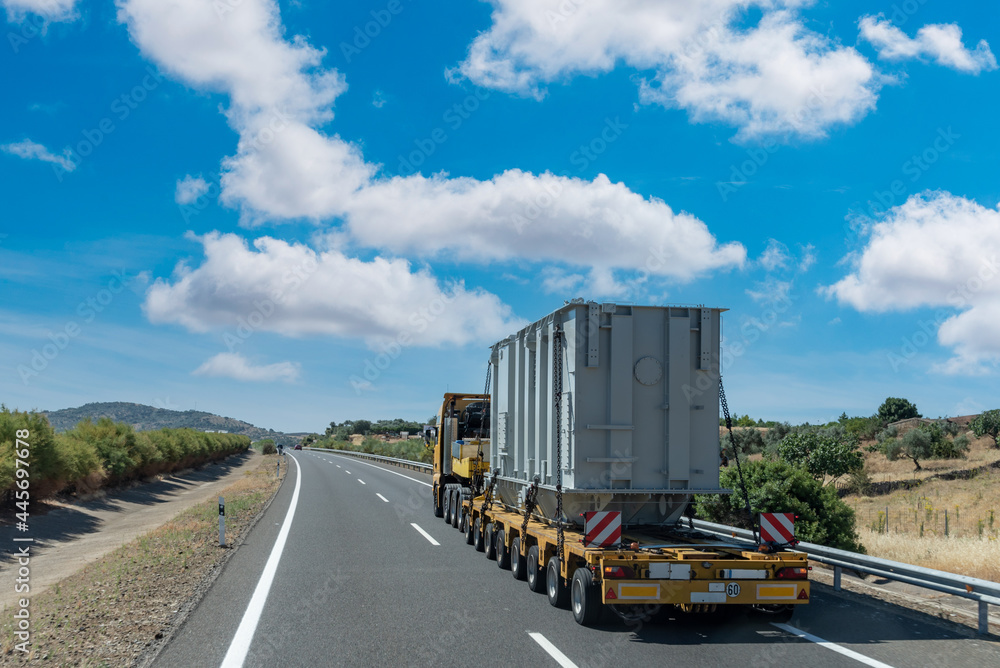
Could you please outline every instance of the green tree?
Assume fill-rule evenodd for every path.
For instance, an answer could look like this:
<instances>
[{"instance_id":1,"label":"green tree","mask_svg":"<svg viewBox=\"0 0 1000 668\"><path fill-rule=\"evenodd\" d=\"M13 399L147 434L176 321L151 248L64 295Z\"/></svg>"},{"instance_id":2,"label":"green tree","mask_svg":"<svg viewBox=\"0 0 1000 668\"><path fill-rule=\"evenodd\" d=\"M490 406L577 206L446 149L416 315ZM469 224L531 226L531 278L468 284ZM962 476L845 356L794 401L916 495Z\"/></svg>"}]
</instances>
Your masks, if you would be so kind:
<instances>
[{"instance_id":1,"label":"green tree","mask_svg":"<svg viewBox=\"0 0 1000 668\"><path fill-rule=\"evenodd\" d=\"M854 511L838 497L832 485L825 487L809 475L806 470L780 460L763 460L744 463L743 471L753 512L791 512L796 514L796 537L801 540L858 552L864 552L856 532ZM698 517L725 524L749 528L750 524L745 512L742 494L737 491L730 495L695 495ZM740 490L737 472L733 466L720 470L721 487Z\"/></svg>"},{"instance_id":2,"label":"green tree","mask_svg":"<svg viewBox=\"0 0 1000 668\"><path fill-rule=\"evenodd\" d=\"M888 397L879 408L877 416L885 425L905 419L921 417L916 406L904 398Z\"/></svg>"},{"instance_id":3,"label":"green tree","mask_svg":"<svg viewBox=\"0 0 1000 668\"><path fill-rule=\"evenodd\" d=\"M1000 409L992 409L981 414L970 423L970 428L978 439L987 435L992 438L995 447L1000 447L1000 443L998 443L998 437L1000 437Z\"/></svg>"},{"instance_id":4,"label":"green tree","mask_svg":"<svg viewBox=\"0 0 1000 668\"><path fill-rule=\"evenodd\" d=\"M795 466L803 467L816 481L822 481L826 475L834 480L849 473L860 471L864 465L864 459L854 443L813 432L814 433L796 433L786 436L777 446L777 453L780 458Z\"/></svg>"}]
</instances>

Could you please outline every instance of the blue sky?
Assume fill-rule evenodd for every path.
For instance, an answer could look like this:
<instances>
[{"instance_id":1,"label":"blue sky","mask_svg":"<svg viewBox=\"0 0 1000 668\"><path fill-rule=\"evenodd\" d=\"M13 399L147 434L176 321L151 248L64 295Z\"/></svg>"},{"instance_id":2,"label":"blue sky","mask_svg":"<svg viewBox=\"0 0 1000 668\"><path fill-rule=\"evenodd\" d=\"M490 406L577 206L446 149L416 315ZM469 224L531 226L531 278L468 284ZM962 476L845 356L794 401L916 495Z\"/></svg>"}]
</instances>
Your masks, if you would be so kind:
<instances>
[{"instance_id":1,"label":"blue sky","mask_svg":"<svg viewBox=\"0 0 1000 668\"><path fill-rule=\"evenodd\" d=\"M130 401L183 410L198 408L286 431L322 431L331 420L430 417L442 391L482 388L489 344L574 298L649 304L701 304L726 307L724 379L732 410L767 419L817 422L874 412L885 396L907 396L927 416L966 414L996 407L1000 363L1000 132L996 120L1000 19L991 3L887 2L572 0L421 3L416 0L328 3L253 0L0 0L5 16L0 161L5 207L0 233L0 396L9 407L55 409L96 401Z\"/></svg>"}]
</instances>

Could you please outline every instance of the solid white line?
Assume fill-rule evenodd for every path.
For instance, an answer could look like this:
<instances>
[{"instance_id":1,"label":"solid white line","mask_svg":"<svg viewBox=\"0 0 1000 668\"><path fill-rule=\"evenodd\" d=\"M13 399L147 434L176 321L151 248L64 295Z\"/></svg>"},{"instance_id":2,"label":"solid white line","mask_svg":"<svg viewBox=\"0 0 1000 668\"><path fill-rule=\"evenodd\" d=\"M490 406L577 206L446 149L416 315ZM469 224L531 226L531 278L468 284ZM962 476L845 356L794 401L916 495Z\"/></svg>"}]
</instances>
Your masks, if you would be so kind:
<instances>
[{"instance_id":1,"label":"solid white line","mask_svg":"<svg viewBox=\"0 0 1000 668\"><path fill-rule=\"evenodd\" d=\"M400 476L428 487L432 487L432 484L422 481L400 473L389 469L362 461L354 460L356 463L370 466L370 467L378 469L385 472Z\"/></svg>"},{"instance_id":2,"label":"solid white line","mask_svg":"<svg viewBox=\"0 0 1000 668\"><path fill-rule=\"evenodd\" d=\"M534 640L551 656L555 659L558 664L564 668L577 668L576 664L572 661L548 640L545 636L540 633L534 632L529 632L529 636Z\"/></svg>"},{"instance_id":3,"label":"solid white line","mask_svg":"<svg viewBox=\"0 0 1000 668\"><path fill-rule=\"evenodd\" d=\"M890 665L876 660L859 653L813 635L786 624L772 622L772 625L791 634L810 641L819 645L865 664L874 668L893 668Z\"/></svg>"},{"instance_id":4,"label":"solid white line","mask_svg":"<svg viewBox=\"0 0 1000 668\"><path fill-rule=\"evenodd\" d=\"M296 508L301 486L301 468L293 455L297 470L296 482L288 511L255 590L222 663L220 668L242 668L251 644L273 581L290 529Z\"/></svg>"},{"instance_id":5,"label":"solid white line","mask_svg":"<svg viewBox=\"0 0 1000 668\"><path fill-rule=\"evenodd\" d=\"M427 539L431 544L435 546L441 545L431 536L423 529L415 523L411 523L412 528L413 527Z\"/></svg>"},{"instance_id":6,"label":"solid white line","mask_svg":"<svg viewBox=\"0 0 1000 668\"><path fill-rule=\"evenodd\" d=\"M385 502L389 503L389 500L379 493L376 493L377 496Z\"/></svg>"},{"instance_id":7,"label":"solid white line","mask_svg":"<svg viewBox=\"0 0 1000 668\"><path fill-rule=\"evenodd\" d=\"M363 485L367 484L362 480L360 478L356 480L360 483Z\"/></svg>"}]
</instances>

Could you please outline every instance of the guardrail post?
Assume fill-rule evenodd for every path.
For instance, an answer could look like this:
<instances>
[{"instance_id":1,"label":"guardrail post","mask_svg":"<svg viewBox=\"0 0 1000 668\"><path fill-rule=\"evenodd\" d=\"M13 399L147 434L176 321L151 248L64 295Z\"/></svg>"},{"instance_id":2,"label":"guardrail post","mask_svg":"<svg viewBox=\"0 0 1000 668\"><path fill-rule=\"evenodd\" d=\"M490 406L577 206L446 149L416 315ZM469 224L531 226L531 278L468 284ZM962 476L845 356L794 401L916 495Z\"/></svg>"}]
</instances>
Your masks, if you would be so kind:
<instances>
[{"instance_id":1,"label":"guardrail post","mask_svg":"<svg viewBox=\"0 0 1000 668\"><path fill-rule=\"evenodd\" d=\"M987 635L989 631L988 604L982 600L978 600L978 632L982 635Z\"/></svg>"},{"instance_id":2,"label":"guardrail post","mask_svg":"<svg viewBox=\"0 0 1000 668\"><path fill-rule=\"evenodd\" d=\"M833 587L835 591L841 591L841 582L842 568L839 566L834 566L834 578Z\"/></svg>"},{"instance_id":3,"label":"guardrail post","mask_svg":"<svg viewBox=\"0 0 1000 668\"><path fill-rule=\"evenodd\" d=\"M220 547L225 547L225 512L224 497L218 497L219 505L219 543Z\"/></svg>"}]
</instances>

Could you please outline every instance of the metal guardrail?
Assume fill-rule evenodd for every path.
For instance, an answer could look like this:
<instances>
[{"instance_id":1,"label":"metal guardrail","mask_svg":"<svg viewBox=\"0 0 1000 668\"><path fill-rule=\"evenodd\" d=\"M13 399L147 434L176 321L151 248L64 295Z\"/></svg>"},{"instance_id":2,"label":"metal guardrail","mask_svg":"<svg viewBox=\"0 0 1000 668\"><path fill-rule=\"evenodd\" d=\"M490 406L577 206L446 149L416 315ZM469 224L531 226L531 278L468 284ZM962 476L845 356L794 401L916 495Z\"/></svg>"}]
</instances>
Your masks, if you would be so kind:
<instances>
[{"instance_id":1,"label":"metal guardrail","mask_svg":"<svg viewBox=\"0 0 1000 668\"><path fill-rule=\"evenodd\" d=\"M879 558L806 542L799 542L795 549L806 553L812 561L834 566L834 590L841 591L842 570L847 569L978 601L978 632L985 635L989 632L988 605L1000 605L1000 583L970 577ZM690 522L695 529L713 535L755 545L752 531L695 519ZM413 461L351 451L317 448L304 448L311 450L327 451L396 465L426 472L434 470L431 465Z\"/></svg>"},{"instance_id":2,"label":"metal guardrail","mask_svg":"<svg viewBox=\"0 0 1000 668\"><path fill-rule=\"evenodd\" d=\"M304 447L303 450L312 450L328 452L352 456L373 461L388 463L410 469L429 473L433 471L432 465L414 461L371 454L367 453L335 449Z\"/></svg>"},{"instance_id":3,"label":"metal guardrail","mask_svg":"<svg viewBox=\"0 0 1000 668\"><path fill-rule=\"evenodd\" d=\"M801 541L795 548L807 554L811 560L834 566L834 589L840 591L843 568L978 601L978 632L985 635L989 632L988 605L1000 605L1000 583L970 577L879 558ZM738 539L744 542L753 543L753 535L751 531L700 520L692 520L693 528L713 535Z\"/></svg>"}]
</instances>

